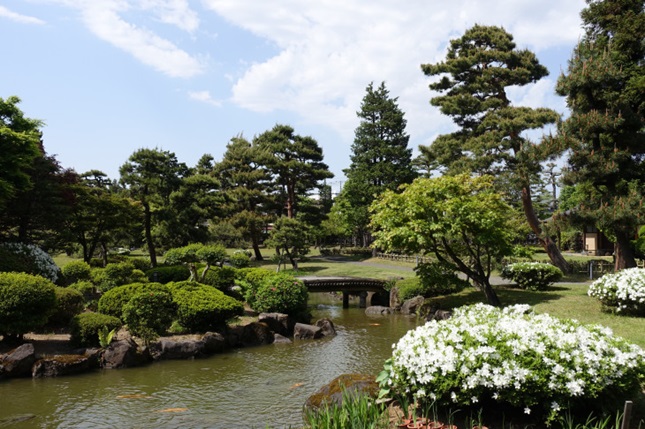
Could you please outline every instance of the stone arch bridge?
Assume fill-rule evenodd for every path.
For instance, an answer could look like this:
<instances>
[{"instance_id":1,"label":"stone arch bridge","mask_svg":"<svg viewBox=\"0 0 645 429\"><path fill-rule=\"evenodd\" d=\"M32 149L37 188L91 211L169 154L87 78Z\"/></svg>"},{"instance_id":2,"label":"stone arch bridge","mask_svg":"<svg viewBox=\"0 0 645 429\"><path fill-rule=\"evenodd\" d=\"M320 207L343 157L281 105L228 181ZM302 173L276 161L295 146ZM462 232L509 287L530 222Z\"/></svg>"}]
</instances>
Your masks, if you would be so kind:
<instances>
[{"instance_id":1,"label":"stone arch bridge","mask_svg":"<svg viewBox=\"0 0 645 429\"><path fill-rule=\"evenodd\" d=\"M343 296L343 308L349 308L349 295L351 294L360 296L359 308L367 308L367 302L368 292L383 293L387 293L385 287L386 281L377 279L350 277L332 277L310 276L301 276L297 278L304 282L310 292L342 292Z\"/></svg>"}]
</instances>

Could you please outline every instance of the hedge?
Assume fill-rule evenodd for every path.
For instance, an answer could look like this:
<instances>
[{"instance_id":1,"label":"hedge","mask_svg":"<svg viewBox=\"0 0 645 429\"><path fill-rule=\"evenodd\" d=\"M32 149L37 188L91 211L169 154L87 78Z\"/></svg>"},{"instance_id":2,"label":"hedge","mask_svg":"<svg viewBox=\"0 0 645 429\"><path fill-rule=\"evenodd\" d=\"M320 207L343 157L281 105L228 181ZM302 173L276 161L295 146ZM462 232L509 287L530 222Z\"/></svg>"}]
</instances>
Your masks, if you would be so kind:
<instances>
[{"instance_id":1,"label":"hedge","mask_svg":"<svg viewBox=\"0 0 645 429\"><path fill-rule=\"evenodd\" d=\"M194 282L186 281L168 284L177 307L177 312L178 322L184 327L193 332L204 332L210 330L214 330L225 326L227 320L235 316L243 314L243 304L239 301L226 295L214 287Z\"/></svg>"},{"instance_id":2,"label":"hedge","mask_svg":"<svg viewBox=\"0 0 645 429\"><path fill-rule=\"evenodd\" d=\"M104 328L109 331L120 328L122 324L119 318L99 313L88 312L82 313L74 317L71 322L70 342L74 345L78 346L93 347L99 347L99 331Z\"/></svg>"},{"instance_id":3,"label":"hedge","mask_svg":"<svg viewBox=\"0 0 645 429\"><path fill-rule=\"evenodd\" d=\"M45 325L50 315L56 310L56 286L49 280L41 276L22 273L0 273L0 332L4 335L20 336Z\"/></svg>"},{"instance_id":4,"label":"hedge","mask_svg":"<svg viewBox=\"0 0 645 429\"><path fill-rule=\"evenodd\" d=\"M98 312L115 317L121 318L123 313L123 308L130 300L134 295L145 292L155 292L157 291L168 292L168 288L164 285L159 283L131 283L133 284L124 285L113 288L103 294L99 300L98 305Z\"/></svg>"}]
</instances>

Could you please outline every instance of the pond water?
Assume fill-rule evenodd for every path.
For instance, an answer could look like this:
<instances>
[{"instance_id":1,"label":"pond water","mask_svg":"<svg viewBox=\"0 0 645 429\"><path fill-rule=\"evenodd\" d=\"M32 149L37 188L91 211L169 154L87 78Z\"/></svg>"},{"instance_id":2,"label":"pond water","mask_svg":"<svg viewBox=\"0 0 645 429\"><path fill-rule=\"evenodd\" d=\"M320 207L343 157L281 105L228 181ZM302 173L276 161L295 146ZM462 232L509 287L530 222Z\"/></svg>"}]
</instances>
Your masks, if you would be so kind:
<instances>
[{"instance_id":1,"label":"pond water","mask_svg":"<svg viewBox=\"0 0 645 429\"><path fill-rule=\"evenodd\" d=\"M328 295L312 294L310 303L314 305L314 319L328 317L335 323L338 335L332 338L240 349L198 360L157 362L145 367L117 370L104 370L76 376L44 379L16 379L0 382L0 428L187 428L302 428L302 406L308 397L337 376L346 373L378 374L386 358L391 356L392 344L418 323L414 317L398 315L374 317L366 316L363 309L352 307L343 310L340 301L332 301Z\"/></svg>"}]
</instances>

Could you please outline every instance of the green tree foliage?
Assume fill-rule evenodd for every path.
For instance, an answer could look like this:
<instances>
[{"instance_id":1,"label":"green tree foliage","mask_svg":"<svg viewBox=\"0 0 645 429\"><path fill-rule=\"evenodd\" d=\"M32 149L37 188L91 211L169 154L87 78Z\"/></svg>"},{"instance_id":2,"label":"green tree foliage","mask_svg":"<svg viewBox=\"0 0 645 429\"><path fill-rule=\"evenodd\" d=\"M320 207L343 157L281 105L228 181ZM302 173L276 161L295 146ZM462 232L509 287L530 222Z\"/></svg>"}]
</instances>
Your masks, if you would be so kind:
<instances>
[{"instance_id":1,"label":"green tree foliage","mask_svg":"<svg viewBox=\"0 0 645 429\"><path fill-rule=\"evenodd\" d=\"M264 279L260 286L252 291L250 295L252 297L249 303L255 311L268 313L273 312L284 313L295 316L305 311L307 307L308 290L303 282L290 275L283 273L277 273Z\"/></svg>"},{"instance_id":2,"label":"green tree foliage","mask_svg":"<svg viewBox=\"0 0 645 429\"><path fill-rule=\"evenodd\" d=\"M362 246L366 245L369 240L367 235L369 220L368 208L374 199L386 189L395 190L402 184L411 182L416 176L411 164L412 150L408 148L409 135L405 131L407 121L397 103L398 98L392 98L383 81L377 89L371 82L367 87L361 106L361 110L356 113L361 122L355 131L355 137L352 146L351 163L349 168L344 170L347 180L342 191L337 200L338 206L337 211Z\"/></svg>"},{"instance_id":3,"label":"green tree foliage","mask_svg":"<svg viewBox=\"0 0 645 429\"><path fill-rule=\"evenodd\" d=\"M540 240L553 263L568 273L569 268L553 240L543 232L534 208L531 193L531 182L541 170L541 163L557 152L555 145L533 143L524 136L526 131L540 129L559 120L559 115L551 109L513 106L507 95L507 88L514 86L523 86L537 81L548 74L547 69L539 63L534 53L528 50L517 50L511 34L499 27L475 25L460 38L451 41L446 60L436 64L423 64L422 69L427 76L440 76L439 80L429 85L431 89L442 94L431 99L431 104L440 108L441 112L451 117L459 129L452 133L439 136L430 147L420 147L424 164L432 170L444 171L450 174L474 172L478 174L490 174L500 179L500 189L514 189L521 198L523 210L531 229Z\"/></svg>"},{"instance_id":4,"label":"green tree foliage","mask_svg":"<svg viewBox=\"0 0 645 429\"><path fill-rule=\"evenodd\" d=\"M198 281L203 282L206 275L211 266L216 265L221 266L224 262L227 255L226 248L221 245L204 245L200 243L195 243L183 247L170 249L164 255L166 263L171 265L184 264L189 268L191 275L188 281ZM197 265L200 262L206 263L201 275L197 276Z\"/></svg>"},{"instance_id":5,"label":"green tree foliage","mask_svg":"<svg viewBox=\"0 0 645 429\"><path fill-rule=\"evenodd\" d=\"M23 112L17 106L21 100L14 95L6 99L0 98L0 151L1 155L0 160L0 214L5 207L8 201L16 192L32 188L29 171L33 160L40 155L39 143L41 135L39 129L42 125L41 121L25 117Z\"/></svg>"},{"instance_id":6,"label":"green tree foliage","mask_svg":"<svg viewBox=\"0 0 645 429\"><path fill-rule=\"evenodd\" d=\"M174 153L157 149L142 148L134 152L129 158L127 162L120 167L121 182L126 185L131 196L141 203L143 210L143 224L145 241L150 255L151 264L154 268L157 264L156 244L153 238L153 227L166 219L169 212L171 194L179 189L182 179L188 172L186 165L178 161Z\"/></svg>"},{"instance_id":7,"label":"green tree foliage","mask_svg":"<svg viewBox=\"0 0 645 429\"><path fill-rule=\"evenodd\" d=\"M277 256L286 256L292 265L293 269L298 269L298 259L304 256L309 252L310 240L310 227L298 219L294 219L284 216L277 219L266 243L268 246L277 248Z\"/></svg>"},{"instance_id":8,"label":"green tree foliage","mask_svg":"<svg viewBox=\"0 0 645 429\"><path fill-rule=\"evenodd\" d=\"M294 219L298 210L297 204L299 196L306 196L313 190L321 186L320 181L334 177L328 167L323 161L323 151L313 137L296 135L292 127L278 124L271 129L254 138L254 144L258 149L259 161L268 168L272 175L273 179L281 188L280 198L281 206L285 208L286 216Z\"/></svg>"},{"instance_id":9,"label":"green tree foliage","mask_svg":"<svg viewBox=\"0 0 645 429\"><path fill-rule=\"evenodd\" d=\"M585 193L584 202L575 207L582 223L591 223L615 240L616 270L636 266L630 241L643 219L643 187L645 183L645 73L643 65L645 54L643 39L645 32L645 13L642 0L587 0L588 6L580 13L586 33L572 54L567 71L560 76L556 89L560 95L566 96L571 115L561 126L559 132L560 142L570 149L569 167L564 176L565 183L585 185L578 190Z\"/></svg>"},{"instance_id":10,"label":"green tree foliage","mask_svg":"<svg viewBox=\"0 0 645 429\"><path fill-rule=\"evenodd\" d=\"M0 332L5 340L10 339L21 339L24 334L44 326L50 316L55 310L56 302L55 285L44 277L23 273L0 273Z\"/></svg>"},{"instance_id":11,"label":"green tree foliage","mask_svg":"<svg viewBox=\"0 0 645 429\"><path fill-rule=\"evenodd\" d=\"M412 184L404 186L400 194L387 190L371 207L375 241L376 245L386 250L431 254L447 268L464 273L484 292L489 304L499 306L500 302L489 281L494 262L511 253L513 239L509 206L504 202L501 195L495 192L491 176L481 176L472 178L467 175L455 175L432 179L424 178L416 179Z\"/></svg>"},{"instance_id":12,"label":"green tree foliage","mask_svg":"<svg viewBox=\"0 0 645 429\"><path fill-rule=\"evenodd\" d=\"M268 213L268 208L272 205L270 196L271 182L271 175L265 166L261 164L257 146L252 144L241 136L232 139L227 146L222 161L214 165L213 170L215 175L220 179L225 200L224 205L224 212L230 223L241 231L243 237L251 242L256 260L263 260L260 247L263 237L263 232L271 219Z\"/></svg>"}]
</instances>

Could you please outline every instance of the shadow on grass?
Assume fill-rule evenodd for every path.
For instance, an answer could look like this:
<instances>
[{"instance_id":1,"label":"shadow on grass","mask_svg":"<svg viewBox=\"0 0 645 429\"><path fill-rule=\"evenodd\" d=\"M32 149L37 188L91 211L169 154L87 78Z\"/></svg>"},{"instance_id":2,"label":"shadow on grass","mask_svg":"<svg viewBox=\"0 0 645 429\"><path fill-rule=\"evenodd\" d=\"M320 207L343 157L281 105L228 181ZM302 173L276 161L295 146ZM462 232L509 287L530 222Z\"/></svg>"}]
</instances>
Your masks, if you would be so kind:
<instances>
[{"instance_id":1,"label":"shadow on grass","mask_svg":"<svg viewBox=\"0 0 645 429\"><path fill-rule=\"evenodd\" d=\"M503 306L519 304L527 304L532 306L557 300L565 296L561 293L568 289L555 286L551 287L544 291L533 291L525 290L510 286L496 286L495 290ZM458 294L430 298L431 303L442 309L451 309L466 305L470 305L478 303L485 302L484 293L474 288L470 288Z\"/></svg>"}]
</instances>

